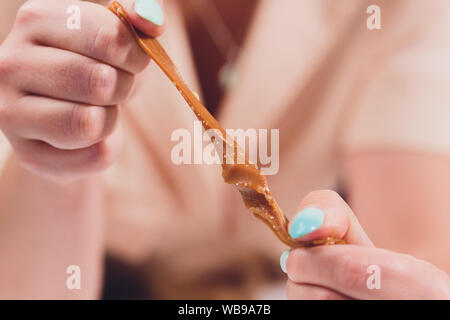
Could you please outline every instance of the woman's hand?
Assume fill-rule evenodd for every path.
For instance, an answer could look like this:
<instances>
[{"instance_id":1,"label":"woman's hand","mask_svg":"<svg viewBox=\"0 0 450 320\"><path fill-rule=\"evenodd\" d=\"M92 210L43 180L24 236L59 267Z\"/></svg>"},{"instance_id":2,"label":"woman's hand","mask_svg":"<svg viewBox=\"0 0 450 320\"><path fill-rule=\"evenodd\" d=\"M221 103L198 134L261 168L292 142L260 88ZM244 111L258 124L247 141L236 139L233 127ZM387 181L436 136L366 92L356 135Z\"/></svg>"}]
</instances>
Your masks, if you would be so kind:
<instances>
[{"instance_id":1,"label":"woman's hand","mask_svg":"<svg viewBox=\"0 0 450 320\"><path fill-rule=\"evenodd\" d=\"M147 66L150 59L137 44L126 26L107 8L90 2L71 0L30 0L20 8L11 32L0 48L0 126L12 145L21 164L41 176L60 181L73 180L94 173L107 167L117 155L121 145L118 132L115 128L118 116L118 105L127 98L132 88L135 76ZM137 2L136 10L140 16L133 9L134 0L122 1L134 25L151 36L159 36L163 30L163 13L159 2L147 0ZM68 28L68 20L71 15L70 7L80 8L80 28Z\"/></svg>"},{"instance_id":2,"label":"woman's hand","mask_svg":"<svg viewBox=\"0 0 450 320\"><path fill-rule=\"evenodd\" d=\"M304 198L300 207L300 211L290 225L289 231L292 237L307 240L316 239L328 236L343 238L348 245L322 246L304 249L296 249L284 252L280 260L282 269L288 274L288 280L286 290L288 299L450 299L450 279L448 275L431 264L408 255L381 249L375 248L361 227L352 211L339 195L331 191L315 191Z\"/></svg>"}]
</instances>

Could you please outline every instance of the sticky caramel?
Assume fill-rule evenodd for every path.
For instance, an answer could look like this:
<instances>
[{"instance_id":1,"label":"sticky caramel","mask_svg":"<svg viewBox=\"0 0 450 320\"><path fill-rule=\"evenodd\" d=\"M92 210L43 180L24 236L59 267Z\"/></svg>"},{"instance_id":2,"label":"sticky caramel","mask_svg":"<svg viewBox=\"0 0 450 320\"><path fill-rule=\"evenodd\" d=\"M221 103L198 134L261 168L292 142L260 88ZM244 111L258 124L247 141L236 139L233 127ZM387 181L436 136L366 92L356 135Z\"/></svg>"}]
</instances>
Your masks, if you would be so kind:
<instances>
[{"instance_id":1,"label":"sticky caramel","mask_svg":"<svg viewBox=\"0 0 450 320\"><path fill-rule=\"evenodd\" d=\"M114 1L109 5L109 9L121 19L128 27L141 47L158 65L180 92L196 116L202 123L203 128L207 130L214 129L220 133L219 137L223 141L212 140L218 153L222 158L222 175L225 182L236 186L239 191L246 206L253 214L267 225L283 243L293 248L326 244L334 244L343 243L342 240L329 237L312 241L302 241L291 238L288 232L288 221L272 195L269 188L266 177L262 175L257 165L250 162L247 155L232 138L227 135L225 131L216 120L200 102L197 95L188 88L175 66L159 42L154 38L146 36L134 28L121 5Z\"/></svg>"}]
</instances>

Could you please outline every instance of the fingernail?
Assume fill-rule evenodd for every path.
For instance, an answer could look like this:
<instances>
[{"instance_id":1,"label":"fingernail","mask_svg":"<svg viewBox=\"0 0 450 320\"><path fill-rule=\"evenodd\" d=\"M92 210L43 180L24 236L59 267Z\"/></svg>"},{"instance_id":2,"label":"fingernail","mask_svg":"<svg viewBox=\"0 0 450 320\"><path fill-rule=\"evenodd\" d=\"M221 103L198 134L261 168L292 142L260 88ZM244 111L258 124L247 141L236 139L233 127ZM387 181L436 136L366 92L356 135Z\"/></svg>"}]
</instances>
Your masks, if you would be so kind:
<instances>
[{"instance_id":1,"label":"fingernail","mask_svg":"<svg viewBox=\"0 0 450 320\"><path fill-rule=\"evenodd\" d=\"M143 18L159 26L162 26L164 22L164 13L158 1L154 0L136 0L135 2L134 9L137 14Z\"/></svg>"},{"instance_id":2,"label":"fingernail","mask_svg":"<svg viewBox=\"0 0 450 320\"><path fill-rule=\"evenodd\" d=\"M318 208L314 207L306 208L299 212L292 222L289 231L290 236L295 239L310 233L318 229L322 224L324 219L324 215L323 211Z\"/></svg>"},{"instance_id":3,"label":"fingernail","mask_svg":"<svg viewBox=\"0 0 450 320\"><path fill-rule=\"evenodd\" d=\"M287 273L286 266L286 262L288 257L291 250L289 249L283 252L280 257L280 264L281 268L284 273Z\"/></svg>"}]
</instances>

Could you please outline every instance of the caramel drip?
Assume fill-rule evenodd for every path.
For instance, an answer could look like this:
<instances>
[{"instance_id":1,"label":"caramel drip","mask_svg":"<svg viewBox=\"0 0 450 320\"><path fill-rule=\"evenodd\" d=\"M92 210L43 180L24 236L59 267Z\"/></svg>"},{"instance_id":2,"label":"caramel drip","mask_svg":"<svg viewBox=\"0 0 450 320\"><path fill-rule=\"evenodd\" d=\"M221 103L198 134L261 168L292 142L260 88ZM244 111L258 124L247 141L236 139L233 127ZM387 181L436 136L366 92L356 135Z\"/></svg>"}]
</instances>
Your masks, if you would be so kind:
<instances>
[{"instance_id":1,"label":"caramel drip","mask_svg":"<svg viewBox=\"0 0 450 320\"><path fill-rule=\"evenodd\" d=\"M312 241L301 241L291 238L288 232L288 221L272 195L269 188L266 177L261 174L257 165L249 161L248 156L232 138L228 136L226 132L202 104L197 97L189 88L184 81L176 67L158 40L147 36L135 29L119 2L114 1L108 7L122 22L126 24L143 50L150 56L177 88L203 126L204 130L214 130L219 133L213 136L211 140L215 147L218 154L222 156L222 175L225 182L236 186L240 192L246 206L253 214L267 225L283 243L293 248L326 244L334 244L343 243L342 240L329 237ZM217 136L222 141L217 141Z\"/></svg>"}]
</instances>

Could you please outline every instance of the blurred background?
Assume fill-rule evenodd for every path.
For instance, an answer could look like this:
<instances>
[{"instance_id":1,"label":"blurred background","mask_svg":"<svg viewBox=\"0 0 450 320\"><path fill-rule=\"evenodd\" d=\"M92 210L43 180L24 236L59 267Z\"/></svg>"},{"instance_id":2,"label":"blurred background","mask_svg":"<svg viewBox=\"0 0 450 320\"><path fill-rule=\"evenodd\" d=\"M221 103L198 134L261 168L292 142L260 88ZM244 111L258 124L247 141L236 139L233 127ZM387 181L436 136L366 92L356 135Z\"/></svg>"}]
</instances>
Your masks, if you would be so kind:
<instances>
[{"instance_id":1,"label":"blurred background","mask_svg":"<svg viewBox=\"0 0 450 320\"><path fill-rule=\"evenodd\" d=\"M378 247L409 253L432 262L448 272L450 268L448 253L450 213L448 169L450 165L450 7L449 0L340 0L165 0L166 30L160 40L191 87L198 92L204 104L225 128L279 129L279 172L268 177L272 192L288 217L293 217L302 198L311 191L319 189L335 189L350 203L368 234ZM117 162L102 174L105 203L105 258L102 297L106 299L236 299L257 298L284 299L285 276L279 266L279 256L284 249L269 229L245 209L237 189L222 182L220 167L204 165L175 165L171 160L172 147L171 132L183 127L192 132L194 117L179 94L153 62L140 76L133 95L121 111L120 126L126 137L125 147ZM24 1L0 0L0 42L8 34L18 8ZM6 139L0 135L0 159L5 162L11 150Z\"/></svg>"}]
</instances>

